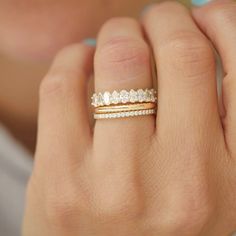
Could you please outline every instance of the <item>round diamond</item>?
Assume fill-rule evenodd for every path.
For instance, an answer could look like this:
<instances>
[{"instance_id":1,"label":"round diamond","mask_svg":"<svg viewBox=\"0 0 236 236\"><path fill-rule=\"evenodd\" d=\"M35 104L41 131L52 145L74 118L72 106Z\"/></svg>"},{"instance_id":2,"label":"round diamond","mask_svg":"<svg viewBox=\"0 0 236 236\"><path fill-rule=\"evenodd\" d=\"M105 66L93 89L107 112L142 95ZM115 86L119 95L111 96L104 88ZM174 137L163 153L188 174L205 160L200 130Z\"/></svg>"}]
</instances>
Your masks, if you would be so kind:
<instances>
[{"instance_id":1,"label":"round diamond","mask_svg":"<svg viewBox=\"0 0 236 236\"><path fill-rule=\"evenodd\" d=\"M111 95L109 92L105 92L103 95L103 100L105 105L110 105L110 101Z\"/></svg>"},{"instance_id":2,"label":"round diamond","mask_svg":"<svg viewBox=\"0 0 236 236\"><path fill-rule=\"evenodd\" d=\"M120 93L120 98L122 103L126 103L129 102L129 94L126 90L122 90Z\"/></svg>"}]
</instances>

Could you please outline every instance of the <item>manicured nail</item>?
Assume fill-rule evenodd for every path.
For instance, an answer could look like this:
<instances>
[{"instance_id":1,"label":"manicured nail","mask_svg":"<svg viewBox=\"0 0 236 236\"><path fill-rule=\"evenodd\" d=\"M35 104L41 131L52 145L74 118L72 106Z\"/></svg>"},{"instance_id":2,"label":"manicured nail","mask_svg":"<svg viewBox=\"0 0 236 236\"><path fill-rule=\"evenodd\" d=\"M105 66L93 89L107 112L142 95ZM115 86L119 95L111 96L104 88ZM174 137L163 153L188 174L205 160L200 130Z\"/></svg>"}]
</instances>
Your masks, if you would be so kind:
<instances>
[{"instance_id":1,"label":"manicured nail","mask_svg":"<svg viewBox=\"0 0 236 236\"><path fill-rule=\"evenodd\" d=\"M91 38L87 38L89 39L86 39L82 42L85 42L83 43L89 46L91 46L95 47L96 45L96 39Z\"/></svg>"},{"instance_id":2,"label":"manicured nail","mask_svg":"<svg viewBox=\"0 0 236 236\"><path fill-rule=\"evenodd\" d=\"M147 5L146 5L141 12L141 16L145 15L146 11L147 13L148 11L154 4L152 3Z\"/></svg>"},{"instance_id":3,"label":"manicured nail","mask_svg":"<svg viewBox=\"0 0 236 236\"><path fill-rule=\"evenodd\" d=\"M207 4L212 1L210 0L192 0L192 4L195 6L202 6Z\"/></svg>"}]
</instances>

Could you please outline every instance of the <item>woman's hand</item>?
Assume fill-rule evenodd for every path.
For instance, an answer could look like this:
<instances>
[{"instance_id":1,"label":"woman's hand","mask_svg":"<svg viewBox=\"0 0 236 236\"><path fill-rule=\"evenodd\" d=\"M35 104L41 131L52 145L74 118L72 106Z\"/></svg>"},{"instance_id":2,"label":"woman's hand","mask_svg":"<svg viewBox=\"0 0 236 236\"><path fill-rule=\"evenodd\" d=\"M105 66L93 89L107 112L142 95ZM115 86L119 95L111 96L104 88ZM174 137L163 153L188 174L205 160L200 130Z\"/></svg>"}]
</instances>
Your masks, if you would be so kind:
<instances>
[{"instance_id":1,"label":"woman's hand","mask_svg":"<svg viewBox=\"0 0 236 236\"><path fill-rule=\"evenodd\" d=\"M158 110L157 119L153 116L106 120L98 120L93 128L90 124L87 100L87 83L92 68L93 48L81 44L68 47L58 55L49 73L42 83L40 96L39 128L35 167L29 186L24 225L23 236L106 236L156 236L183 235L223 236L228 235L236 229L236 58L236 3L225 1L214 3L194 11L195 22L190 13L185 7L175 2L168 2L150 7L143 16L142 23L154 53L158 77ZM144 38L140 24L134 20L126 18L111 19L104 25L99 35L95 58L95 91L110 91L124 89L153 87L151 72L150 48ZM212 41L222 57L226 76L223 83L223 100L225 112L220 114L218 107L214 53L211 44L198 27L196 22Z\"/></svg>"}]
</instances>

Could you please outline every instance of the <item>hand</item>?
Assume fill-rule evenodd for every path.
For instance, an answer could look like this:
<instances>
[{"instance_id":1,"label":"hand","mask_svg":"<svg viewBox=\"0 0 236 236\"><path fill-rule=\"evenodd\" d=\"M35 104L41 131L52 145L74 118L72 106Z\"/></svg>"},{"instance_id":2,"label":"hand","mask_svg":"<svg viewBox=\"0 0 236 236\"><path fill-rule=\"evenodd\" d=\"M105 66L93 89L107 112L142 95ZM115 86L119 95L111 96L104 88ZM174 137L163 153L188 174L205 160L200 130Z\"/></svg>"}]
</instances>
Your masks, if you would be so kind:
<instances>
[{"instance_id":1,"label":"hand","mask_svg":"<svg viewBox=\"0 0 236 236\"><path fill-rule=\"evenodd\" d=\"M90 124L87 100L87 84L92 67L93 49L83 44L71 46L59 53L50 71L42 83L40 94L39 128L35 167L29 184L23 234L27 236L106 236L144 236L189 235L218 236L230 235L236 228L236 145L236 73L235 69L236 59L236 3L223 1L214 3L194 11L195 22L190 13L185 7L175 2L168 2L150 7L143 16L142 22L150 47L144 39L141 26L137 21L127 18L114 18L104 25L99 35L95 58L95 91L110 91L124 89L153 87L151 72L150 46L154 52L158 77L158 110L157 119L153 116L107 120L98 120L93 128ZM199 29L196 22L213 42L222 58L226 74L223 85L223 98L225 114L221 117L218 107L214 53L210 42Z\"/></svg>"}]
</instances>

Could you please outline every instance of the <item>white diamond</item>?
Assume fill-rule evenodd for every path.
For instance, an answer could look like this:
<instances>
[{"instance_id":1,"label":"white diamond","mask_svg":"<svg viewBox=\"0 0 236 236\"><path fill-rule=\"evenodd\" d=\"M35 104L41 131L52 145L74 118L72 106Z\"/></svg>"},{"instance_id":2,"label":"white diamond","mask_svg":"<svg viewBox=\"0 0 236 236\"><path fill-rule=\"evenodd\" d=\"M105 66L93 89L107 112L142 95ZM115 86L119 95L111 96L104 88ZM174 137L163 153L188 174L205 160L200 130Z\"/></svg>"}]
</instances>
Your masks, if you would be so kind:
<instances>
[{"instance_id":1,"label":"white diamond","mask_svg":"<svg viewBox=\"0 0 236 236\"><path fill-rule=\"evenodd\" d=\"M151 97L151 101L154 102L156 101L156 91L153 89L149 90L149 92Z\"/></svg>"},{"instance_id":2,"label":"white diamond","mask_svg":"<svg viewBox=\"0 0 236 236\"><path fill-rule=\"evenodd\" d=\"M129 93L130 95L130 102L133 103L137 102L138 100L138 96L137 92L132 89L132 91L131 89Z\"/></svg>"},{"instance_id":3,"label":"white diamond","mask_svg":"<svg viewBox=\"0 0 236 236\"><path fill-rule=\"evenodd\" d=\"M143 102L145 99L145 94L143 90L144 89L140 89L136 92L138 93L138 98L139 102Z\"/></svg>"},{"instance_id":4,"label":"white diamond","mask_svg":"<svg viewBox=\"0 0 236 236\"><path fill-rule=\"evenodd\" d=\"M110 105L110 100L111 94L109 92L105 92L103 95L103 100L105 105Z\"/></svg>"},{"instance_id":5,"label":"white diamond","mask_svg":"<svg viewBox=\"0 0 236 236\"><path fill-rule=\"evenodd\" d=\"M145 99L146 97L145 101L148 102L152 101L152 95L150 91L151 90L146 89L145 92Z\"/></svg>"},{"instance_id":6,"label":"white diamond","mask_svg":"<svg viewBox=\"0 0 236 236\"><path fill-rule=\"evenodd\" d=\"M122 103L127 103L129 100L129 94L126 90L122 90L120 93L120 98Z\"/></svg>"},{"instance_id":7,"label":"white diamond","mask_svg":"<svg viewBox=\"0 0 236 236\"><path fill-rule=\"evenodd\" d=\"M98 95L97 102L98 106L103 106L104 104L103 100L103 96L100 92Z\"/></svg>"},{"instance_id":8,"label":"white diamond","mask_svg":"<svg viewBox=\"0 0 236 236\"><path fill-rule=\"evenodd\" d=\"M92 105L96 107L97 106L98 98L97 100L97 95L95 93L92 97Z\"/></svg>"},{"instance_id":9,"label":"white diamond","mask_svg":"<svg viewBox=\"0 0 236 236\"><path fill-rule=\"evenodd\" d=\"M118 104L120 101L120 96L118 92L116 91L114 91L111 96L113 96L111 98L111 102L114 104Z\"/></svg>"}]
</instances>

